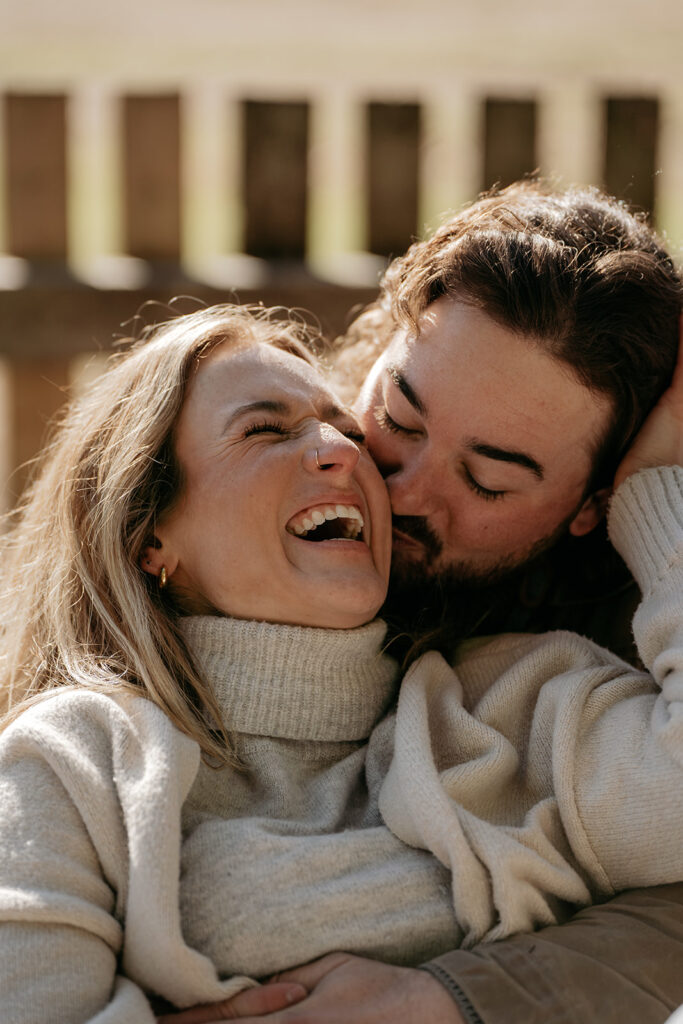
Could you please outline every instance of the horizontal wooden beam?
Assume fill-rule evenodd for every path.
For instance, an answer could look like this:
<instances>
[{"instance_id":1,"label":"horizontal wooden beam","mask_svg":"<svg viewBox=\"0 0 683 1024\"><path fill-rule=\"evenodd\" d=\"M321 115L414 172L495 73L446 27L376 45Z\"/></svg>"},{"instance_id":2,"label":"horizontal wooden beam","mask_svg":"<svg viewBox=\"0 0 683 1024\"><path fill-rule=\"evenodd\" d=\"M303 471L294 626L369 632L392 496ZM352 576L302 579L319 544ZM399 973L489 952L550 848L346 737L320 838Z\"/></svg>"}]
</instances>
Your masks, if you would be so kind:
<instances>
[{"instance_id":1,"label":"horizontal wooden beam","mask_svg":"<svg viewBox=\"0 0 683 1024\"><path fill-rule=\"evenodd\" d=\"M139 313L145 323L161 321L175 309L188 312L203 304L210 305L221 302L262 303L268 306L287 306L310 312L326 336L333 337L343 333L351 318L351 311L357 311L376 297L376 289L354 288L323 284L272 284L253 290L240 290L239 295L191 283L183 289L149 289L140 291L106 290L73 287L38 289L34 288L0 291L0 354L22 361L53 357L71 358L83 352L109 349L117 338L128 337L137 330L133 318ZM179 293L189 297L174 302Z\"/></svg>"}]
</instances>

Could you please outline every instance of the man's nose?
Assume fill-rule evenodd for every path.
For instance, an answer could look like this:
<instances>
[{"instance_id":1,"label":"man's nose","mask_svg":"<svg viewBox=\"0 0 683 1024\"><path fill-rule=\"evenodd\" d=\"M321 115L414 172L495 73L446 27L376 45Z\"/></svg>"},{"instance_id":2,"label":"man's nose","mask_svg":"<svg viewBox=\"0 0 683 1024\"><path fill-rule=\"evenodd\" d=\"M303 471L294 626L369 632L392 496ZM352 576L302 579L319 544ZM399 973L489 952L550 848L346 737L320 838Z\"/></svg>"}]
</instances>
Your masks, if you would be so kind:
<instances>
[{"instance_id":1,"label":"man's nose","mask_svg":"<svg viewBox=\"0 0 683 1024\"><path fill-rule=\"evenodd\" d=\"M389 469L381 468L389 493L392 511L395 515L418 516L425 516L433 514L439 506L438 491L438 483L436 469L428 458L418 457L393 464Z\"/></svg>"}]
</instances>

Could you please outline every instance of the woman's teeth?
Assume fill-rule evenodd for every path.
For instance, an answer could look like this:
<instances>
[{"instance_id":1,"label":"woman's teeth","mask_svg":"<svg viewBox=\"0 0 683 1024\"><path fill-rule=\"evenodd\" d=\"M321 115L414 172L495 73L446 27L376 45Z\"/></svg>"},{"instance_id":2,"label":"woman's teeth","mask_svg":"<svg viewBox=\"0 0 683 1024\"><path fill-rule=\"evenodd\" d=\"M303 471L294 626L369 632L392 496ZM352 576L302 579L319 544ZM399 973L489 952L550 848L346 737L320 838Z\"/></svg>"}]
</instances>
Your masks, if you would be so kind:
<instances>
[{"instance_id":1,"label":"woman's teeth","mask_svg":"<svg viewBox=\"0 0 683 1024\"><path fill-rule=\"evenodd\" d=\"M301 516L297 516L288 523L286 528L288 532L300 537L305 537L327 522L339 520L340 531L337 536L347 539L355 539L359 536L364 525L364 521L361 512L356 506L339 504L337 505L322 505L306 512Z\"/></svg>"}]
</instances>

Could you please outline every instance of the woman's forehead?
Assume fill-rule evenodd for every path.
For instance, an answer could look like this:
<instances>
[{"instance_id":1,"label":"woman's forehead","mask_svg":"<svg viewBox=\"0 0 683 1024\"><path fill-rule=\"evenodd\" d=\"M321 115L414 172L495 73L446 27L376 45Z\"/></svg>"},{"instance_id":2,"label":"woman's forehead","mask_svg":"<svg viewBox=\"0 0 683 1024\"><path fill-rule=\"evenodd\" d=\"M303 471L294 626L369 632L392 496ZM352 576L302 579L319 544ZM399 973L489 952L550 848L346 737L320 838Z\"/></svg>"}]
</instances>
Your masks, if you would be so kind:
<instances>
[{"instance_id":1,"label":"woman's forehead","mask_svg":"<svg viewBox=\"0 0 683 1024\"><path fill-rule=\"evenodd\" d=\"M282 401L288 404L303 402L338 407L339 412L344 411L341 404L333 393L320 370L303 358L270 344L259 342L250 344L223 344L216 347L206 358L202 359L188 389L186 404L195 406L216 405L224 408L265 400Z\"/></svg>"}]
</instances>

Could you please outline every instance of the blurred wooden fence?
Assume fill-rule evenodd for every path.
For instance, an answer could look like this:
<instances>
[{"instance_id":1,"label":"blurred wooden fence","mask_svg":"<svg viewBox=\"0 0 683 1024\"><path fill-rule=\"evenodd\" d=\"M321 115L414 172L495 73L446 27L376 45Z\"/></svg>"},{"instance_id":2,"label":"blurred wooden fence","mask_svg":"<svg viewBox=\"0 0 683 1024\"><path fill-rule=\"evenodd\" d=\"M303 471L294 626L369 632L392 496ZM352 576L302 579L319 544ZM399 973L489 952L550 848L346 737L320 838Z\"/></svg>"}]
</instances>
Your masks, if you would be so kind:
<instances>
[{"instance_id":1,"label":"blurred wooden fence","mask_svg":"<svg viewBox=\"0 0 683 1024\"><path fill-rule=\"evenodd\" d=\"M496 181L506 183L548 162L539 144L539 108L533 99L488 98L480 104L476 137L470 136L470 153L457 157L457 125L447 146L438 134L448 116L419 102L370 102L359 104L352 129L313 123L309 102L241 101L230 142L235 157L240 225L235 281L228 262L219 286L188 272L183 243L183 134L186 129L181 96L173 94L118 97L121 253L139 284L122 287L101 272L96 285L74 271L69 228L70 97L13 93L1 97L0 179L5 189L5 257L0 256L0 351L4 416L0 436L0 475L9 482L3 504L15 499L25 478L24 465L40 447L47 421L61 404L72 374L73 361L86 352L105 349L148 299L166 303L176 294L189 295L207 303L237 299L311 309L329 334L342 332L350 309L371 300L382 258L401 252L420 231L426 214L457 204ZM655 183L659 109L656 97L604 98L600 112L599 155L590 161L608 189L651 211L656 209ZM327 223L339 238L355 238L356 258L364 251L377 257L350 263L351 271L323 276L310 255ZM451 192L433 185L450 177L439 165L448 155L471 169L466 181ZM357 210L360 228L348 229L345 210ZM566 142L565 150L597 143L579 138ZM334 209L341 182L347 205ZM239 259L257 276L239 272ZM319 140L332 137L329 153ZM346 151L355 139L358 153Z\"/></svg>"}]
</instances>

